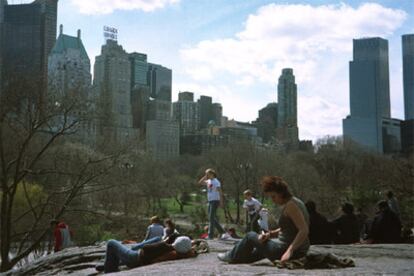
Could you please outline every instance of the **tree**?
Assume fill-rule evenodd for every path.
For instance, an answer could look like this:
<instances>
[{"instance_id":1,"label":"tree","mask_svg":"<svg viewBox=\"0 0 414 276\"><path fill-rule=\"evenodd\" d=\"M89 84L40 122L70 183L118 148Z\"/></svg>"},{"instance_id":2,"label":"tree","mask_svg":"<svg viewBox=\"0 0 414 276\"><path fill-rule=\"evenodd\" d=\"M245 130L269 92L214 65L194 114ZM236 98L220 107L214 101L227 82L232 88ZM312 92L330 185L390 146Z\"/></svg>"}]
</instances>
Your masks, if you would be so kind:
<instances>
[{"instance_id":1,"label":"tree","mask_svg":"<svg viewBox=\"0 0 414 276\"><path fill-rule=\"evenodd\" d=\"M31 94L33 85L36 88L36 81L26 80L11 81L2 91L0 102L0 166L1 174L0 179L1 195L0 218L0 242L1 264L0 271L4 272L10 269L37 248L45 238L49 230L48 221L52 218L59 219L65 212L73 201L83 195L96 191L100 186L99 178L108 173L114 165L117 155L103 155L82 146L78 146L70 141L80 132L80 127L84 121L89 119L85 110L87 103L82 96L68 95L56 97L53 93L46 98L42 95ZM41 183L44 195L38 198L33 198L30 193L34 187L35 183ZM16 212L16 200L22 201L22 193L28 210ZM14 256L10 258L11 246L15 241L18 245ZM22 222L26 225L22 232L16 231Z\"/></svg>"}]
</instances>

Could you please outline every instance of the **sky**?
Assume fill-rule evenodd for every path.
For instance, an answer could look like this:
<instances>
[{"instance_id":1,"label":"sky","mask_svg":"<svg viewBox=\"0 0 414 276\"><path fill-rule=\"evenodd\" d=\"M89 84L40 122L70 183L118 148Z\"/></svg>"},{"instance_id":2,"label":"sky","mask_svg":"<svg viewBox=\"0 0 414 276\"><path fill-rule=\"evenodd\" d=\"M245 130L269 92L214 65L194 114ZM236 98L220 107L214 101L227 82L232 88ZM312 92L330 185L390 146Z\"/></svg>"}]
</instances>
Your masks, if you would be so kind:
<instances>
[{"instance_id":1,"label":"sky","mask_svg":"<svg viewBox=\"0 0 414 276\"><path fill-rule=\"evenodd\" d=\"M224 115L240 121L254 121L258 115L258 110L277 100L277 84L282 68L293 68L298 88L298 118L300 138L315 140L325 135L342 135L342 119L349 114L349 62L352 58L352 39L356 38L380 36L389 40L390 77L392 117L402 119L404 112L403 104L401 34L414 33L414 0L343 1L317 0L307 1L224 0L59 0L58 24L64 24L64 34L76 35L77 29L81 29L83 42L93 63L104 41L103 25L118 28L118 42L129 52L139 52L146 53L150 62L161 64L173 70L173 100L178 98L178 91L193 91L196 96L203 95L213 96L213 101L222 103ZM9 4L29 2L25 0L9 0Z\"/></svg>"}]
</instances>

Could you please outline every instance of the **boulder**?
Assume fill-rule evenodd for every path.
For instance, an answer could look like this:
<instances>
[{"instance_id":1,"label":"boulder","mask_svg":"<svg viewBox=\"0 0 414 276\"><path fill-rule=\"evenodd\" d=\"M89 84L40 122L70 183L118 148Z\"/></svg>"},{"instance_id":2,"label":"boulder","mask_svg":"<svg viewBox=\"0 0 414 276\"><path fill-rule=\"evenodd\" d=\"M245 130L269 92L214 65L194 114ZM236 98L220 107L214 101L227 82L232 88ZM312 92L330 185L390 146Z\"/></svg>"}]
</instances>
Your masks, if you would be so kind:
<instances>
[{"instance_id":1,"label":"boulder","mask_svg":"<svg viewBox=\"0 0 414 276\"><path fill-rule=\"evenodd\" d=\"M218 261L217 252L224 252L232 248L234 242L209 241L211 252L207 254L202 254L195 258L160 263L128 270L124 268L120 273L112 274L121 276L130 275L244 275L273 275L277 274L308 275L413 275L414 267L414 245L408 244L366 245L320 245L311 247L311 251L333 253L341 257L352 257L355 261L356 267L351 268L328 270L294 270L278 269L267 260L263 260L253 264L237 265L228 264ZM78 247L66 249L61 252L44 257L22 268L2 274L2 276L17 275L97 275L94 266L103 261L106 246Z\"/></svg>"}]
</instances>

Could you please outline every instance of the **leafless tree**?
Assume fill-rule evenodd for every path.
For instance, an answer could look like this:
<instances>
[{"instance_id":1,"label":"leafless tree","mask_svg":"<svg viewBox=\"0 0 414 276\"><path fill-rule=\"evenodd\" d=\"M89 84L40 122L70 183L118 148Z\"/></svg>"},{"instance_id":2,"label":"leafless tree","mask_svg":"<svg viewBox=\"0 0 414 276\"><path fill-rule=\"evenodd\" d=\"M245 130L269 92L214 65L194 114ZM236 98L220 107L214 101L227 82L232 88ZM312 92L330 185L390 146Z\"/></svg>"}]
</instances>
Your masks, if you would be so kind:
<instances>
[{"instance_id":1,"label":"leafless tree","mask_svg":"<svg viewBox=\"0 0 414 276\"><path fill-rule=\"evenodd\" d=\"M93 150L77 146L74 139L81 129L82 123L89 119L85 111L85 98L72 95L58 96L53 94L38 96L35 88L36 80L26 80L10 81L2 92L0 103L0 187L1 204L0 211L0 238L1 264L0 271L7 271L35 250L45 238L49 231L48 222L51 218L58 219L62 216L76 198L99 189L101 177L109 172L116 162L117 155L106 155L98 154ZM28 186L36 182L43 183L45 195L35 202L28 192ZM17 216L14 212L16 195L19 190L23 190L25 200L28 208ZM22 232L16 231L23 220L26 224ZM13 242L17 244L14 256L10 257Z\"/></svg>"}]
</instances>

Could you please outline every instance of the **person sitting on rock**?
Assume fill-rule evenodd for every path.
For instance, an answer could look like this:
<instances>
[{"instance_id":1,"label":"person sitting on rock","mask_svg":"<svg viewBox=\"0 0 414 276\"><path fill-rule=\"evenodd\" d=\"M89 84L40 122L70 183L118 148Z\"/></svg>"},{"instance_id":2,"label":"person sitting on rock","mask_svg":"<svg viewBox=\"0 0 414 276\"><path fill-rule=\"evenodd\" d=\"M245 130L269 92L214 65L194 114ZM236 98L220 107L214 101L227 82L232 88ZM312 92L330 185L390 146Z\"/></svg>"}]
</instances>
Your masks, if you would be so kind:
<instances>
[{"instance_id":1,"label":"person sitting on rock","mask_svg":"<svg viewBox=\"0 0 414 276\"><path fill-rule=\"evenodd\" d=\"M344 203L341 208L343 213L340 217L331 222L335 232L335 237L334 242L337 244L347 244L356 243L360 241L360 236L358 220L354 213L354 206L350 203Z\"/></svg>"},{"instance_id":2,"label":"person sitting on rock","mask_svg":"<svg viewBox=\"0 0 414 276\"><path fill-rule=\"evenodd\" d=\"M197 254L193 248L192 240L188 237L183 236L176 239L172 245L162 241L150 244L146 244L139 249L135 250L115 240L110 240L107 242L105 258L104 264L95 266L97 271L103 271L106 273L110 273L119 271L119 267L121 264L125 265L129 268L134 268L168 260L173 260L185 258L195 257Z\"/></svg>"},{"instance_id":3,"label":"person sitting on rock","mask_svg":"<svg viewBox=\"0 0 414 276\"><path fill-rule=\"evenodd\" d=\"M384 200L385 201L381 201L377 204L378 212L373 221L371 227L371 229L365 242L366 243L397 243L401 242L401 222L397 215L390 209L388 202Z\"/></svg>"},{"instance_id":4,"label":"person sitting on rock","mask_svg":"<svg viewBox=\"0 0 414 276\"><path fill-rule=\"evenodd\" d=\"M180 234L179 233L176 229L176 227L174 223L171 219L166 219L164 222L165 226L164 230L164 234L162 238L165 241L171 245Z\"/></svg>"},{"instance_id":5,"label":"person sitting on rock","mask_svg":"<svg viewBox=\"0 0 414 276\"><path fill-rule=\"evenodd\" d=\"M310 220L309 231L309 239L311 244L330 244L332 240L331 237L331 226L326 218L317 211L315 202L309 201L305 204L308 211Z\"/></svg>"},{"instance_id":6,"label":"person sitting on rock","mask_svg":"<svg viewBox=\"0 0 414 276\"><path fill-rule=\"evenodd\" d=\"M146 237L145 235L144 241L157 237L161 237L162 238L164 234L164 228L161 224L160 219L159 220L158 216L153 216L150 221L151 225L147 227Z\"/></svg>"},{"instance_id":7,"label":"person sitting on rock","mask_svg":"<svg viewBox=\"0 0 414 276\"><path fill-rule=\"evenodd\" d=\"M396 217L400 217L400 210L398 202L394 195L395 194L391 191L388 191L387 194L387 202L391 211L392 211L398 216Z\"/></svg>"},{"instance_id":8,"label":"person sitting on rock","mask_svg":"<svg viewBox=\"0 0 414 276\"><path fill-rule=\"evenodd\" d=\"M360 233L360 237L361 239L365 239L369 228L368 224L368 217L365 213L362 207L360 207L357 209L357 213L356 215L358 223Z\"/></svg>"},{"instance_id":9,"label":"person sitting on rock","mask_svg":"<svg viewBox=\"0 0 414 276\"><path fill-rule=\"evenodd\" d=\"M208 239L209 235L208 237L209 226L206 226L202 229L204 229L204 231L201 235L200 233L200 239Z\"/></svg>"},{"instance_id":10,"label":"person sitting on rock","mask_svg":"<svg viewBox=\"0 0 414 276\"><path fill-rule=\"evenodd\" d=\"M281 177L275 176L263 177L262 184L263 191L275 204L283 206L282 213L279 220L279 224L280 228L260 235L254 232L250 232L228 252L217 254L220 261L231 263L252 263L267 257L271 262L279 259L283 262L293 259L305 256L310 246L308 237L309 229L309 215L303 202L291 194L287 184ZM272 241L271 238L278 238Z\"/></svg>"}]
</instances>

